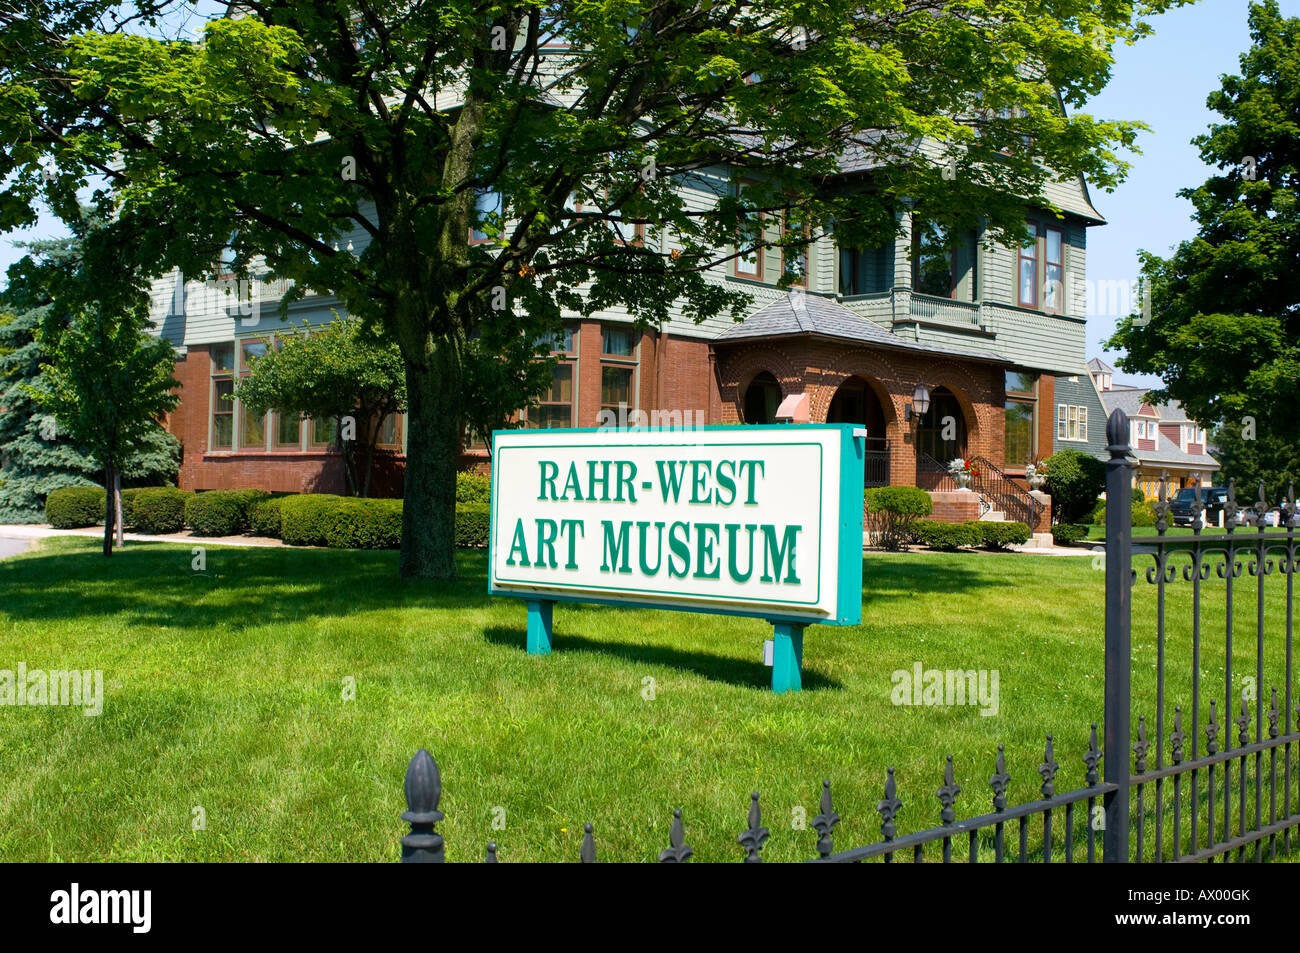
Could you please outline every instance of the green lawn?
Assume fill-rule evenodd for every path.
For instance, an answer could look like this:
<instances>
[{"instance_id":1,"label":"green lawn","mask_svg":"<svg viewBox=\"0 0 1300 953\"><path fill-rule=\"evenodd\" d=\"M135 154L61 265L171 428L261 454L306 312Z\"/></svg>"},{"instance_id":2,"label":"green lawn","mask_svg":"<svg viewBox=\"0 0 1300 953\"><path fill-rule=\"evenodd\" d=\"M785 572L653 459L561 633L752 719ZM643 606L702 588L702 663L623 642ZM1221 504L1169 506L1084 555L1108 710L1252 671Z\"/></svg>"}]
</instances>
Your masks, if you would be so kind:
<instances>
[{"instance_id":1,"label":"green lawn","mask_svg":"<svg viewBox=\"0 0 1300 953\"><path fill-rule=\"evenodd\" d=\"M812 627L805 641L805 691L773 697L759 651L770 630L763 622L684 613L561 607L555 613L556 651L543 659L523 653L523 604L486 596L484 555L462 553L462 580L448 586L399 582L394 553L209 547L206 572L193 572L189 546L141 542L104 561L94 540L63 538L0 564L0 668L103 669L106 702L99 718L65 708L0 708L0 860L395 860L398 854L403 771L417 747L429 747L442 768L449 860L478 860L488 839L499 842L501 860L576 860L585 820L594 823L603 860L648 860L667 844L672 808L683 808L688 840L701 860L735 860L751 790L761 791L770 860L813 857L816 832L792 830L798 807L815 816L822 777L832 779L841 849L877 840L885 767L896 766L902 833L937 823L944 754L955 755L959 817L986 812L997 742L1005 742L1013 802L1038 797L1044 733L1054 733L1059 792L1081 785L1089 722L1102 717L1103 578L1098 559L998 554L869 554L864 557L863 625L854 628ZM984 717L976 707L910 707L891 704L892 671L925 667L999 670L999 711ZM1134 709L1154 720L1154 589L1141 580L1135 590ZM1190 689L1188 584L1170 586L1169 717ZM1205 583L1203 699L1223 697L1223 581ZM1237 665L1254 673L1254 578L1243 575L1237 586ZM1275 574L1265 616L1270 636L1265 684L1281 684L1282 604ZM191 830L193 808L206 812L206 831ZM341 698L348 677L356 680L356 701Z\"/></svg>"}]
</instances>

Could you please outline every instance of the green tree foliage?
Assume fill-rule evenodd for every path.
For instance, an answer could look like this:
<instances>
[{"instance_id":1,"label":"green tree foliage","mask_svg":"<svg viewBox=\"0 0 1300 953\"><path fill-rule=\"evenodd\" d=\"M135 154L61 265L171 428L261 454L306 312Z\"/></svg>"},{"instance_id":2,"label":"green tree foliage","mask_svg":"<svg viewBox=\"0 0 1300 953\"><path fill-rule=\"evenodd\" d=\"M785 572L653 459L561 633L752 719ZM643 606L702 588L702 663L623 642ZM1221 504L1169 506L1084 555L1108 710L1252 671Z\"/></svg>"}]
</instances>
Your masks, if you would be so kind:
<instances>
[{"instance_id":1,"label":"green tree foliage","mask_svg":"<svg viewBox=\"0 0 1300 953\"><path fill-rule=\"evenodd\" d=\"M305 323L300 332L270 340L266 354L253 360L251 373L236 384L235 395L254 414L261 415L271 410L334 422L335 441L342 448L349 487L354 496L368 497L375 447L385 419L406 409L406 383L401 353L392 341L378 341L355 319L337 319L323 328L313 330ZM344 426L344 418L351 418L353 426Z\"/></svg>"},{"instance_id":2,"label":"green tree foliage","mask_svg":"<svg viewBox=\"0 0 1300 953\"><path fill-rule=\"evenodd\" d=\"M1052 516L1055 523L1075 523L1092 511L1105 484L1105 464L1092 456L1073 449L1065 449L1054 454L1047 460L1048 474L1046 489L1052 499Z\"/></svg>"},{"instance_id":3,"label":"green tree foliage","mask_svg":"<svg viewBox=\"0 0 1300 953\"><path fill-rule=\"evenodd\" d=\"M11 268L9 286L0 299L0 308L9 307L13 313L0 313L0 444L4 449L0 465L0 523L28 523L44 521L44 502L50 492L60 487L95 485L101 469L92 458L60 431L54 417L36 404L28 389L39 384L48 357L36 335L42 325L60 326L66 322L66 311L54 301L53 275L72 275L81 267L79 238L72 238L26 243L27 256ZM130 484L158 484L175 480L181 444L160 427L150 431L139 450L122 464L123 479Z\"/></svg>"},{"instance_id":4,"label":"green tree foliage","mask_svg":"<svg viewBox=\"0 0 1300 953\"><path fill-rule=\"evenodd\" d=\"M409 406L401 571L406 576L454 577L455 464L464 422L489 403L546 386L530 362L545 355L564 315L624 307L642 326L746 311L745 292L705 277L706 270L765 244L801 244L834 224L842 243L867 247L890 237L907 207L948 233L985 226L996 241L1021 242L1026 205L1049 206L1044 186L1082 174L1104 188L1123 175L1117 149L1132 145L1140 125L1075 113L1109 78L1112 45L1150 32L1142 18L1181 0L1119 0L1101 5L1041 3L1037 0L892 6L884 13L849 0L809 4L756 0L729 4L604 0L402 3L311 0L240 4L246 16L212 21L197 42L157 40L118 28L125 10L146 23L158 7L150 0L123 9L105 0L19 2L0 36L0 138L14 146L0 160L0 228L30 223L38 197L64 215L90 174L110 183L96 200L113 225L101 236L108 260L125 253L140 267L203 274L228 243L243 274L260 254L273 274L337 294L350 314L385 332L402 350ZM832 188L847 149L875 173ZM796 228L758 232L759 214ZM358 229L371 240L354 251L346 235ZM917 147L922 140L941 144L945 158Z\"/></svg>"},{"instance_id":5,"label":"green tree foliage","mask_svg":"<svg viewBox=\"0 0 1300 953\"><path fill-rule=\"evenodd\" d=\"M55 319L41 328L39 337L50 359L38 381L24 389L55 418L59 426L97 462L104 474L107 495L103 554L111 556L121 471L125 463L138 455L162 427L157 420L177 404L173 349L168 343L147 333L148 313L144 302L129 311L90 306L79 310L65 325Z\"/></svg>"},{"instance_id":6,"label":"green tree foliage","mask_svg":"<svg viewBox=\"0 0 1300 953\"><path fill-rule=\"evenodd\" d=\"M1220 170L1199 186L1178 192L1193 203L1198 236L1180 244L1169 259L1143 253L1143 273L1150 285L1151 316L1145 327L1136 315L1123 322L1107 345L1128 351L1116 364L1127 371L1159 375L1164 385L1154 399L1176 398L1204 426L1217 428L1215 446L1226 476L1251 487L1261 478L1274 501L1288 482L1300 478L1300 418L1295 403L1300 391L1300 301L1295 290L1300 261L1300 18L1283 18L1275 0L1266 0L1250 6L1251 48L1240 57L1241 74L1223 77L1221 88L1210 94L1206 104L1225 119L1194 140L1204 161Z\"/></svg>"}]
</instances>

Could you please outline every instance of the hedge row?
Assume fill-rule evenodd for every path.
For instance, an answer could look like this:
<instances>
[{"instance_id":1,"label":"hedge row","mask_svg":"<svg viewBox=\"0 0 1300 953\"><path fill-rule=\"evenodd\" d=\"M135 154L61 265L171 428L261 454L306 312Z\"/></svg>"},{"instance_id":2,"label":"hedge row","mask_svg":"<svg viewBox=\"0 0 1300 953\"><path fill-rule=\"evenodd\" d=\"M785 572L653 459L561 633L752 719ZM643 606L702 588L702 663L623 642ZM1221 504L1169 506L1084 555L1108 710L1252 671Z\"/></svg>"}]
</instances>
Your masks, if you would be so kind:
<instances>
[{"instance_id":1,"label":"hedge row","mask_svg":"<svg viewBox=\"0 0 1300 953\"><path fill-rule=\"evenodd\" d=\"M1028 541L1032 534L1027 524L1020 522L998 521L970 521L962 523L948 523L936 521L918 521L910 528L916 541L935 549L952 552L964 547L982 546L992 550L1002 550L1011 545L1020 545Z\"/></svg>"},{"instance_id":2,"label":"hedge row","mask_svg":"<svg viewBox=\"0 0 1300 953\"><path fill-rule=\"evenodd\" d=\"M187 500L184 511L185 522L196 535L220 537L237 535L250 530L250 509L254 504L268 500L271 496L267 491L255 489L215 490L195 494Z\"/></svg>"},{"instance_id":3,"label":"hedge row","mask_svg":"<svg viewBox=\"0 0 1300 953\"><path fill-rule=\"evenodd\" d=\"M1058 524L1052 527L1053 544L1060 546L1066 546L1083 539L1088 535L1090 528L1087 524Z\"/></svg>"},{"instance_id":4,"label":"hedge row","mask_svg":"<svg viewBox=\"0 0 1300 953\"><path fill-rule=\"evenodd\" d=\"M403 501L392 499L364 499L322 494L305 494L274 497L262 490L235 490L192 493L174 488L142 488L123 491L123 524L126 529L148 534L174 534L187 526L199 536L232 536L242 533L280 539L289 544L364 549L397 549L400 545ZM53 491L46 500L46 519L57 530L103 525L106 493L99 487L72 487ZM472 479L458 481L458 496L482 496L484 500L459 502L456 509L455 544L460 547L483 548L488 545L490 514L485 479L474 474L461 474Z\"/></svg>"},{"instance_id":5,"label":"hedge row","mask_svg":"<svg viewBox=\"0 0 1300 953\"><path fill-rule=\"evenodd\" d=\"M122 491L122 506L123 528L143 533L166 534L180 531L185 525L185 503L192 495L176 488L156 487L126 489ZM47 521L55 529L71 529L103 525L105 518L106 496L104 489L96 487L68 487L54 490L47 496L45 512Z\"/></svg>"},{"instance_id":6,"label":"hedge row","mask_svg":"<svg viewBox=\"0 0 1300 953\"><path fill-rule=\"evenodd\" d=\"M1130 505L1131 519L1131 525L1141 527L1155 526L1156 520L1153 501L1141 500L1137 499L1136 494ZM1106 521L1106 500L1099 500L1088 517L1090 524L1104 526Z\"/></svg>"}]
</instances>

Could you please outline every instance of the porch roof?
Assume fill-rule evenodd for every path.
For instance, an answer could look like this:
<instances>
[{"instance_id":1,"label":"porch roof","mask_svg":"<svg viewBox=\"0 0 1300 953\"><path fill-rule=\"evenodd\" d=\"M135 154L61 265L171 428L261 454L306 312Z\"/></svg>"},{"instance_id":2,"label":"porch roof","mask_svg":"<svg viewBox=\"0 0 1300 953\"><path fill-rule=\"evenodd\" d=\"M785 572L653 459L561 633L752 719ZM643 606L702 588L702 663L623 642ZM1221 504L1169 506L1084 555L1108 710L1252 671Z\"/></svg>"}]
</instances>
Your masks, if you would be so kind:
<instances>
[{"instance_id":1,"label":"porch roof","mask_svg":"<svg viewBox=\"0 0 1300 953\"><path fill-rule=\"evenodd\" d=\"M809 335L817 335L883 347L974 359L1002 364L1010 363L1003 357L988 351L955 348L909 340L894 334L833 300L810 293L797 291L788 293L745 318L743 322L728 329L716 340L716 344L738 343L749 340Z\"/></svg>"}]
</instances>

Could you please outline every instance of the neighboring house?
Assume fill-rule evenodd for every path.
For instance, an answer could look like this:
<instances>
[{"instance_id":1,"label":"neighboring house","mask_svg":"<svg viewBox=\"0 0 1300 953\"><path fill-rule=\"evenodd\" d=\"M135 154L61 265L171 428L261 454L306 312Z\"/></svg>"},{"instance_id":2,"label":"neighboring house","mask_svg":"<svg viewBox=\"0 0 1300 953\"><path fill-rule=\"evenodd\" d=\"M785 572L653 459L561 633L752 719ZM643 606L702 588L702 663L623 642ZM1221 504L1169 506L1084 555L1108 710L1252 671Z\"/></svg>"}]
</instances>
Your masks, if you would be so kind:
<instances>
[{"instance_id":1,"label":"neighboring house","mask_svg":"<svg viewBox=\"0 0 1300 953\"><path fill-rule=\"evenodd\" d=\"M1029 248L984 247L985 235L974 232L950 238L951 253L931 254L917 237L926 224L904 214L899 237L885 248L838 247L833 234L820 234L805 252L784 254L779 247L736 257L709 272L709 280L745 289L754 299L750 316L738 324L721 315L697 324L680 316L657 330L637 331L619 308L572 320L560 342L554 383L524 424L545 427L596 427L602 410L685 412L711 423L793 421L862 423L868 431L868 485L917 484L936 492L946 485L941 468L954 457L974 458L983 473L974 484L982 503L936 509L945 518L972 518L993 510L1018 519L1028 504L1023 468L1086 432L1089 445L1104 429L1099 411L1078 395L1077 379L1085 379L1086 230L1103 222L1082 180L1050 184L1047 197L1061 212L1039 209L1025 223L1035 242ZM254 486L274 490L343 492L342 470L327 427L274 414L256 419L237 402L223 400L271 334L303 322L324 323L343 308L335 298L311 292L290 306L287 324L276 310L287 283L270 280L245 284L186 281L174 274L154 284L158 332L177 347L181 400L170 425L185 447L179 485L188 489ZM399 493L406 427L399 417L383 436L379 492ZM712 202L733 187L730 170L716 169L680 182L692 201ZM843 188L861 188L875 171L850 153L841 162ZM1060 429L1060 403L1089 408L1084 430ZM484 466L488 449L472 444L463 449L465 466ZM775 286L787 270L803 276L803 287L787 292ZM359 230L338 240L360 252L369 237ZM930 394L927 414L912 414L918 386ZM783 222L762 222L769 240L779 240Z\"/></svg>"},{"instance_id":2,"label":"neighboring house","mask_svg":"<svg viewBox=\"0 0 1300 953\"><path fill-rule=\"evenodd\" d=\"M1055 382L1056 424L1053 453L1070 448L1103 460L1109 459L1105 429L1107 415L1092 372L1097 361L1093 359L1087 365L1089 373L1057 377Z\"/></svg>"},{"instance_id":3,"label":"neighboring house","mask_svg":"<svg viewBox=\"0 0 1300 953\"><path fill-rule=\"evenodd\" d=\"M1221 464L1209 453L1206 430L1188 418L1176 400L1160 405L1147 400L1148 389L1113 383L1113 368L1094 358L1088 365L1107 415L1117 408L1123 409L1130 419L1130 443L1135 461L1133 484L1142 489L1149 499L1157 496L1162 475L1168 473L1171 490L1197 485L1212 486Z\"/></svg>"}]
</instances>

